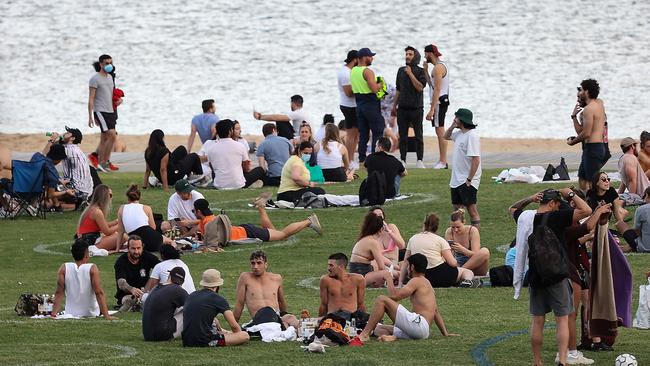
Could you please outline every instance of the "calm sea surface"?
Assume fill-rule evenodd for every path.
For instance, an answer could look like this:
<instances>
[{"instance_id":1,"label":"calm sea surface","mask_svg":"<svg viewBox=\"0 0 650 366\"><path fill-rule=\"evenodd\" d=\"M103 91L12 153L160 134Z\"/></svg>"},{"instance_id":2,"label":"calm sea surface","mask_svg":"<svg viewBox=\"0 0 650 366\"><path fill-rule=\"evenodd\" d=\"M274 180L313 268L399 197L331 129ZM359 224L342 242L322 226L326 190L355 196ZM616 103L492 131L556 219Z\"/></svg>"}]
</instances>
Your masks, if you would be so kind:
<instances>
[{"instance_id":1,"label":"calm sea surface","mask_svg":"<svg viewBox=\"0 0 650 366\"><path fill-rule=\"evenodd\" d=\"M605 100L612 137L637 136L642 129L650 129L650 1L582 1L477 1L357 2L337 0L315 1L270 0L264 1L144 1L0 0L0 133L27 133L61 129L64 124L86 127L88 80L93 73L91 63L102 53L112 54L118 77L117 85L127 93L119 113L118 132L144 135L156 127L173 134L188 133L191 116L200 112L201 99L216 98L219 116L241 120L245 133L260 134L261 123L252 119L253 107L265 113L286 112L291 94L302 94L306 108L318 123L324 113L332 113L341 120L335 74L349 49L367 46L377 53L373 68L393 83L397 68L403 64L403 48L410 44L420 49L432 42L438 44L451 73L450 112L462 106L473 110L482 137L564 137L574 134L569 116L575 102L575 88L582 79L592 77L601 83L601 97ZM434 134L428 126L424 132Z\"/></svg>"}]
</instances>

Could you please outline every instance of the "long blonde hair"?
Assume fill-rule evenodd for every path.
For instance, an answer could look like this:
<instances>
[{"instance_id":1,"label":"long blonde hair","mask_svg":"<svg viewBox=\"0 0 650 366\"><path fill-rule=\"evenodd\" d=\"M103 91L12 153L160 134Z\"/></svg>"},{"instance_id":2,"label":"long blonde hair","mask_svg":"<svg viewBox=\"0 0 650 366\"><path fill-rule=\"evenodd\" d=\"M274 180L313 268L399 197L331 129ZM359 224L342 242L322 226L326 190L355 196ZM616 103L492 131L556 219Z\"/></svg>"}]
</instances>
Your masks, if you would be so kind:
<instances>
[{"instance_id":1,"label":"long blonde hair","mask_svg":"<svg viewBox=\"0 0 650 366\"><path fill-rule=\"evenodd\" d=\"M89 203L89 205L80 216L79 225L88 212L93 206L97 206L102 212L105 218L107 218L111 211L111 207L112 199L110 192L110 187L109 186L102 184L96 186L93 192L91 200Z\"/></svg>"},{"instance_id":2,"label":"long blonde hair","mask_svg":"<svg viewBox=\"0 0 650 366\"><path fill-rule=\"evenodd\" d=\"M339 131L338 127L334 124L332 123L328 123L325 127L325 136L322 141L323 149L325 153L330 154L330 150L328 144L331 141L335 141L339 143L341 143L341 141L339 135Z\"/></svg>"}]
</instances>

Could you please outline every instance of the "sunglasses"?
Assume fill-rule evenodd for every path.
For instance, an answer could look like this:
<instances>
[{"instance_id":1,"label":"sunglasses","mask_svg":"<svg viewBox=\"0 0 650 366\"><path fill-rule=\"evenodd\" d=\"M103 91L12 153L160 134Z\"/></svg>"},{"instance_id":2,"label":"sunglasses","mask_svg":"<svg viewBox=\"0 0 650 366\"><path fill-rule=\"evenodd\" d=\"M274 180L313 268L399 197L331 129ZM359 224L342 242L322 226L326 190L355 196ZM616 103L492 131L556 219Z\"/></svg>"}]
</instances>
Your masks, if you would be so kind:
<instances>
[{"instance_id":1,"label":"sunglasses","mask_svg":"<svg viewBox=\"0 0 650 366\"><path fill-rule=\"evenodd\" d=\"M603 182L610 182L611 180L611 178L607 177L603 177L599 179Z\"/></svg>"}]
</instances>

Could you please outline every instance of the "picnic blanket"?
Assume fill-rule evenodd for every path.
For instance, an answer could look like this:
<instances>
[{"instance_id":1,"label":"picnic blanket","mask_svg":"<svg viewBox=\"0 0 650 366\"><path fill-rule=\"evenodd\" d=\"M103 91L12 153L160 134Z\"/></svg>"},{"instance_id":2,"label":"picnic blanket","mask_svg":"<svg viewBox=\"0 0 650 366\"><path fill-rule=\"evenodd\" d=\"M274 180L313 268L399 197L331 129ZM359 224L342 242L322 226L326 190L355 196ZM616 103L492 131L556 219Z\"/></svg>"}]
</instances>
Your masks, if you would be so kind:
<instances>
[{"instance_id":1,"label":"picnic blanket","mask_svg":"<svg viewBox=\"0 0 650 366\"><path fill-rule=\"evenodd\" d=\"M543 181L546 169L541 166L528 166L524 167L505 169L500 172L498 176L492 178L495 182L508 183L526 183L530 184L545 183L572 182L578 182L578 171L569 172L569 180L555 181ZM611 180L615 182L620 181L620 176L618 172L607 172L608 175Z\"/></svg>"},{"instance_id":2,"label":"picnic blanket","mask_svg":"<svg viewBox=\"0 0 650 366\"><path fill-rule=\"evenodd\" d=\"M360 206L359 197L358 195L342 195L325 194L317 196L326 199L330 207L356 207ZM295 204L293 202L283 201L275 201L276 208L293 209L301 209L304 207L295 207ZM386 198L386 202L399 201L407 199L411 197L411 195L400 195L393 198L387 199Z\"/></svg>"}]
</instances>

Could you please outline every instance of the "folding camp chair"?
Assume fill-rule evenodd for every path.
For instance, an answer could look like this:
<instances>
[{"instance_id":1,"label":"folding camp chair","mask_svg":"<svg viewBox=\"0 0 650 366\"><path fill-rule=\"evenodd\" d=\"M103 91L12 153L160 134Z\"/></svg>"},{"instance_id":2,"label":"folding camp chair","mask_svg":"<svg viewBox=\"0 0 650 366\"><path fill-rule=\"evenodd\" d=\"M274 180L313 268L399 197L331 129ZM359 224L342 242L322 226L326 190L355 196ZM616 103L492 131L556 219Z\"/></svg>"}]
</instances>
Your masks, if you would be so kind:
<instances>
[{"instance_id":1,"label":"folding camp chair","mask_svg":"<svg viewBox=\"0 0 650 366\"><path fill-rule=\"evenodd\" d=\"M13 220L23 212L33 216L45 219L45 215L44 202L46 190L44 186L45 166L45 161L33 162L29 162L12 160L12 179L5 188L5 192L10 196L9 205L9 210L5 210L7 216Z\"/></svg>"}]
</instances>

